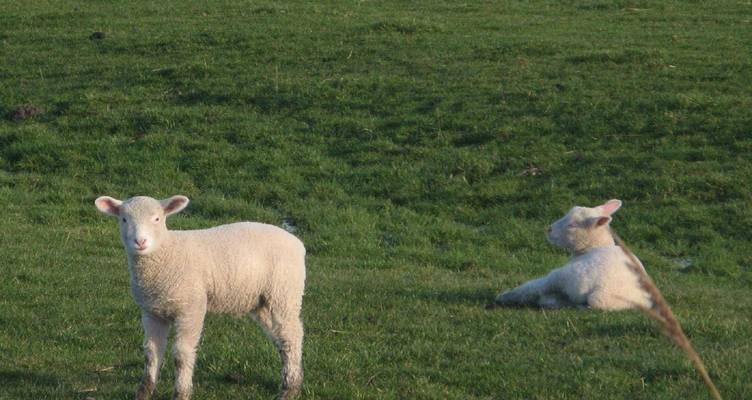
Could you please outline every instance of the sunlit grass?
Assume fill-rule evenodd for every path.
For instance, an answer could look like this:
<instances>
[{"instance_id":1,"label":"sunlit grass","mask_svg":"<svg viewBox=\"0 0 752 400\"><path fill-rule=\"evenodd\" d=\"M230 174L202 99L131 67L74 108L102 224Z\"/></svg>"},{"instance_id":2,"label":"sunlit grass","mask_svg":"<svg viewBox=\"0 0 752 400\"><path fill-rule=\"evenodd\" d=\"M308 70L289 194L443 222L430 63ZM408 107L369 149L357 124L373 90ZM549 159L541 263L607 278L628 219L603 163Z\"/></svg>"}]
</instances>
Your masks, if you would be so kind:
<instances>
[{"instance_id":1,"label":"sunlit grass","mask_svg":"<svg viewBox=\"0 0 752 400\"><path fill-rule=\"evenodd\" d=\"M544 240L544 228L574 204L593 205L614 197L625 201L613 224L645 263L726 399L751 397L750 318L752 188L752 99L749 6L741 2L542 2L284 2L54 2L38 0L0 3L0 230L0 399L132 398L143 367L138 310L130 298L125 258L113 223L96 212L91 202L99 195L188 195L192 205L169 222L172 228L189 229L242 220L294 224L309 250L304 316L306 327L304 399L373 399L703 399L708 395L691 366L639 312L484 310L497 291L544 273L566 259ZM273 346L250 321L219 316L208 319L195 377L197 399L274 398L279 381L279 361ZM161 400L171 396L173 369L168 362L157 390ZM21 105L39 110L17 119Z\"/></svg>"}]
</instances>

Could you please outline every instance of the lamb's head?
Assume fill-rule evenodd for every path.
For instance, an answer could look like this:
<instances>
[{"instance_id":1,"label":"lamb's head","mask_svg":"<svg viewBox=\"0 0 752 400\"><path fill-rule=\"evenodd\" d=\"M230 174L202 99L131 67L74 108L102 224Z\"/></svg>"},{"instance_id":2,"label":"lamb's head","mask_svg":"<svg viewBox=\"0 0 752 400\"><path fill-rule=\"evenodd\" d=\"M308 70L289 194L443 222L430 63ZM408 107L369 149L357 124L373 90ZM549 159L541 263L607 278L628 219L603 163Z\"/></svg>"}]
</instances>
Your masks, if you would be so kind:
<instances>
[{"instance_id":1,"label":"lamb's head","mask_svg":"<svg viewBox=\"0 0 752 400\"><path fill-rule=\"evenodd\" d=\"M612 219L611 215L621 207L622 202L618 200L610 200L604 204L593 208L575 206L562 218L552 224L548 230L548 240L554 244L577 254L585 252L592 248L614 244L613 237L608 226Z\"/></svg>"},{"instance_id":2,"label":"lamb's head","mask_svg":"<svg viewBox=\"0 0 752 400\"><path fill-rule=\"evenodd\" d=\"M178 212L185 208L190 200L186 197L178 195L162 200L157 200L150 197L141 196L133 197L123 201L107 196L101 196L95 200L95 205L99 211L117 218L119 223L121 239L127 252L131 255L141 256L151 254L159 248L167 233L167 229L165 221L167 216Z\"/></svg>"}]
</instances>

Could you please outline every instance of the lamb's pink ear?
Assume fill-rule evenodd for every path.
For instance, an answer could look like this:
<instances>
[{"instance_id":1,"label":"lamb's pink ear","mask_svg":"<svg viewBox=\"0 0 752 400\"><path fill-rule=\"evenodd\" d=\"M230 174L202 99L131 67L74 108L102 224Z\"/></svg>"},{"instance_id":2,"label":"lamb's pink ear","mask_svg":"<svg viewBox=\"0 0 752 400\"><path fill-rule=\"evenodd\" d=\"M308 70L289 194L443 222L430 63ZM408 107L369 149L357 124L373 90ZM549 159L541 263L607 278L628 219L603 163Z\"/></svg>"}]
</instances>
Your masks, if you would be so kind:
<instances>
[{"instance_id":1,"label":"lamb's pink ear","mask_svg":"<svg viewBox=\"0 0 752 400\"><path fill-rule=\"evenodd\" d=\"M598 207L600 210L603 216L609 216L611 215L615 212L622 206L622 202L617 199L613 199L608 201L604 204Z\"/></svg>"},{"instance_id":2,"label":"lamb's pink ear","mask_svg":"<svg viewBox=\"0 0 752 400\"><path fill-rule=\"evenodd\" d=\"M120 213L120 206L122 205L122 201L113 198L108 196L101 196L96 199L94 203L96 207L99 211L108 215L117 217Z\"/></svg>"},{"instance_id":3,"label":"lamb's pink ear","mask_svg":"<svg viewBox=\"0 0 752 400\"><path fill-rule=\"evenodd\" d=\"M189 203L189 199L185 196L177 195L160 201L166 216L176 213L184 209Z\"/></svg>"},{"instance_id":4,"label":"lamb's pink ear","mask_svg":"<svg viewBox=\"0 0 752 400\"><path fill-rule=\"evenodd\" d=\"M596 217L593 225L597 227L607 225L611 222L612 218L611 217L604 216L600 217Z\"/></svg>"}]
</instances>

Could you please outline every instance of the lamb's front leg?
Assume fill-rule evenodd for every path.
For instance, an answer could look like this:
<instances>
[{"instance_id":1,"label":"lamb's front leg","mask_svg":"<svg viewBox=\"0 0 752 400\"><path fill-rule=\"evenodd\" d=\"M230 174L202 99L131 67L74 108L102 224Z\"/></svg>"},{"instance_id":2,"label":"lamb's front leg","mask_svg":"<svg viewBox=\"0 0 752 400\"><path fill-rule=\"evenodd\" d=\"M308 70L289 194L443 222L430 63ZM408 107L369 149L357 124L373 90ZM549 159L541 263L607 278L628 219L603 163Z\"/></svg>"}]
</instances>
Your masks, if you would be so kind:
<instances>
[{"instance_id":1,"label":"lamb's front leg","mask_svg":"<svg viewBox=\"0 0 752 400\"><path fill-rule=\"evenodd\" d=\"M542 308L549 309L557 309L565 307L580 306L568 300L570 299L564 294L555 292L553 293L545 294L540 297L538 301L538 305Z\"/></svg>"},{"instance_id":2,"label":"lamb's front leg","mask_svg":"<svg viewBox=\"0 0 752 400\"><path fill-rule=\"evenodd\" d=\"M513 305L538 305L541 297L551 289L551 275L545 277L532 280L525 283L513 289L501 293L496 297L495 302L498 305L506 306Z\"/></svg>"},{"instance_id":3,"label":"lamb's front leg","mask_svg":"<svg viewBox=\"0 0 752 400\"><path fill-rule=\"evenodd\" d=\"M197 349L203 326L205 314L205 306L201 309L188 313L177 318L175 324L175 343L174 347L175 359L175 368L176 372L173 400L189 400L192 392L192 378Z\"/></svg>"},{"instance_id":4,"label":"lamb's front leg","mask_svg":"<svg viewBox=\"0 0 752 400\"><path fill-rule=\"evenodd\" d=\"M157 381L159 370L164 359L164 354L166 346L169 329L169 323L144 311L142 314L142 322L145 334L144 349L146 359L145 366L145 371L136 395L136 400L150 400Z\"/></svg>"}]
</instances>

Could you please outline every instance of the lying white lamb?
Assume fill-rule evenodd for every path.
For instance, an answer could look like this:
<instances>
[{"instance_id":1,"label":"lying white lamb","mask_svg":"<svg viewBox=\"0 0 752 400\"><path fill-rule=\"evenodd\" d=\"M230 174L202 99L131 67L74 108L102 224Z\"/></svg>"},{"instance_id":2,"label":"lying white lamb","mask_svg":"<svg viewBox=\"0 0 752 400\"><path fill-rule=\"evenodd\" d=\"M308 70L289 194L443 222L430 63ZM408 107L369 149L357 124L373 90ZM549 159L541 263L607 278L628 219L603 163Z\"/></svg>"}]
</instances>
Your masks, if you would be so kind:
<instances>
[{"instance_id":1,"label":"lying white lamb","mask_svg":"<svg viewBox=\"0 0 752 400\"><path fill-rule=\"evenodd\" d=\"M148 197L135 197L122 201L104 195L96 199L95 204L99 211L118 218L121 237L128 258L132 295L141 309L145 338L146 369L136 396L137 400L149 399L153 393L165 351L170 325L175 325L175 353L176 375L173 399L185 400L191 397L194 362L206 312L249 314L256 320L277 345L282 359L281 399L291 399L298 394L303 378L302 360L303 326L300 318L305 276L305 249L301 241L281 228L264 224L247 222L225 225L203 230L169 231L165 223L166 217L184 209L190 200L183 196L174 196L161 201Z\"/></svg>"},{"instance_id":2,"label":"lying white lamb","mask_svg":"<svg viewBox=\"0 0 752 400\"><path fill-rule=\"evenodd\" d=\"M573 256L565 266L554 270L544 277L529 281L514 289L499 294L495 299L497 305L532 305L547 308L555 308L565 306L584 306L607 310L621 310L638 306L651 307L651 298L640 286L636 275L627 266L628 258L621 247L617 246L609 226L611 215L621 207L621 200L611 200L604 204L593 208L583 207L574 207L562 218L551 225L548 231L548 238L550 242L572 252Z\"/></svg>"}]
</instances>

